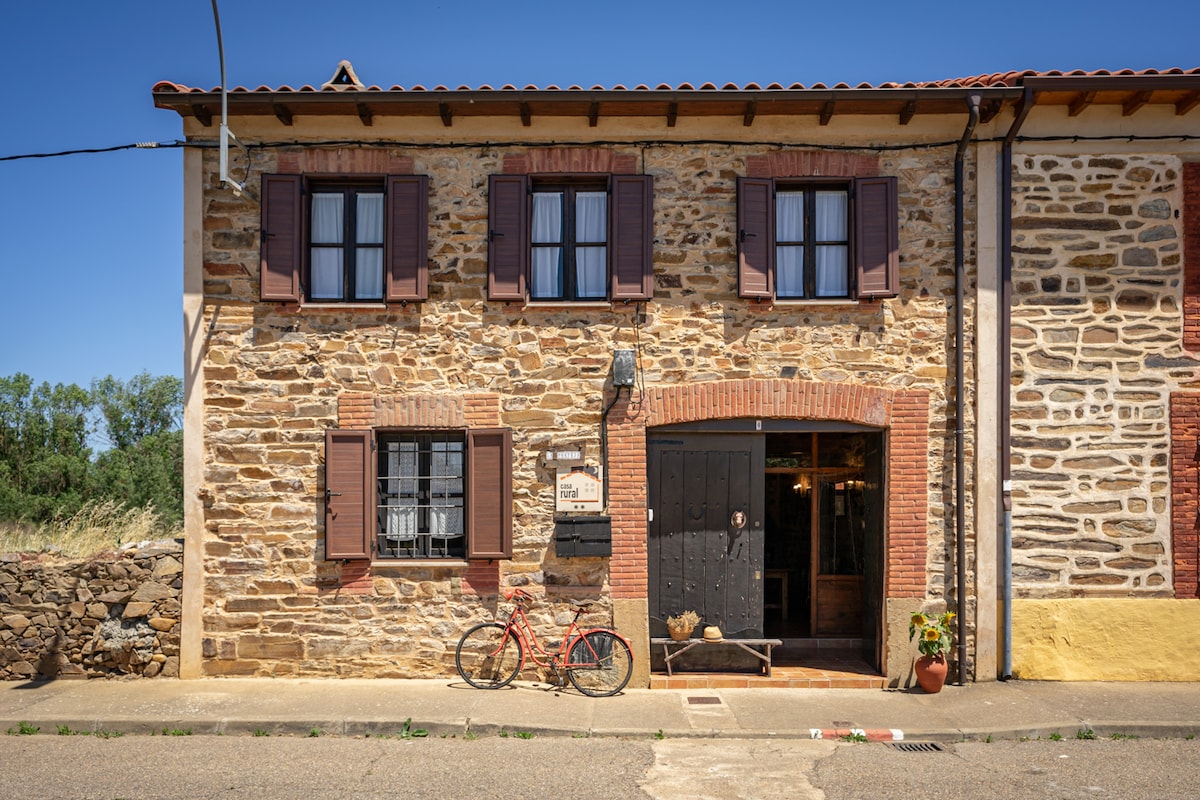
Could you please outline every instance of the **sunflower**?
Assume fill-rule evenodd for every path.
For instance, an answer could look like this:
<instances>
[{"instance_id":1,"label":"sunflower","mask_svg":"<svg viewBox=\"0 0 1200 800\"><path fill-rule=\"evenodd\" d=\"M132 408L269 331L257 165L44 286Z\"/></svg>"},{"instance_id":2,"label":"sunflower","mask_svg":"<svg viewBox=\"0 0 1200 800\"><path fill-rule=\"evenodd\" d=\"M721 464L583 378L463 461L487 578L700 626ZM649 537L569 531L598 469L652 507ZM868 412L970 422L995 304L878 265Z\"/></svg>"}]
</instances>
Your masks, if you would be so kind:
<instances>
[{"instance_id":1,"label":"sunflower","mask_svg":"<svg viewBox=\"0 0 1200 800\"><path fill-rule=\"evenodd\" d=\"M927 624L927 618L920 612L913 613L910 622L912 626L921 627Z\"/></svg>"},{"instance_id":2,"label":"sunflower","mask_svg":"<svg viewBox=\"0 0 1200 800\"><path fill-rule=\"evenodd\" d=\"M933 627L929 627L924 630L923 636L924 640L930 642L937 641L941 635L937 628Z\"/></svg>"}]
</instances>

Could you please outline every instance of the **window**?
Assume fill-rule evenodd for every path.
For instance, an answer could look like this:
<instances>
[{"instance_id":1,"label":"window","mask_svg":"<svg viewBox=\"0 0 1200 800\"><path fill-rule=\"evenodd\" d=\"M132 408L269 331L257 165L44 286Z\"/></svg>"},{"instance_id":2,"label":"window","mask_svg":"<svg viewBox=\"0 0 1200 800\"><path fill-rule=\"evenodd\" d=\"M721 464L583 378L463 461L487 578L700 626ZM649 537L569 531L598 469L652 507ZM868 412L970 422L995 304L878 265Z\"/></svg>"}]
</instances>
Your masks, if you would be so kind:
<instances>
[{"instance_id":1,"label":"window","mask_svg":"<svg viewBox=\"0 0 1200 800\"><path fill-rule=\"evenodd\" d=\"M605 187L547 186L534 186L532 202L530 295L532 299L582 300L607 298L607 192Z\"/></svg>"},{"instance_id":2,"label":"window","mask_svg":"<svg viewBox=\"0 0 1200 800\"><path fill-rule=\"evenodd\" d=\"M738 224L739 296L751 298L799 299L866 298L895 297L898 291L898 242L896 184L894 177L847 179L738 179Z\"/></svg>"},{"instance_id":3,"label":"window","mask_svg":"<svg viewBox=\"0 0 1200 800\"><path fill-rule=\"evenodd\" d=\"M653 297L652 230L652 179L648 176L559 176L493 175L489 182L489 299L512 301L565 301L644 300Z\"/></svg>"},{"instance_id":4,"label":"window","mask_svg":"<svg viewBox=\"0 0 1200 800\"><path fill-rule=\"evenodd\" d=\"M309 196L309 299L316 301L382 301L384 292L383 248L384 196L381 184L372 186L314 186Z\"/></svg>"},{"instance_id":5,"label":"window","mask_svg":"<svg viewBox=\"0 0 1200 800\"><path fill-rule=\"evenodd\" d=\"M460 432L414 434L382 434L379 438L376 494L378 537L376 552L379 557L464 557L465 438Z\"/></svg>"},{"instance_id":6,"label":"window","mask_svg":"<svg viewBox=\"0 0 1200 800\"><path fill-rule=\"evenodd\" d=\"M463 431L419 431L330 429L326 433L325 533L327 559L486 559L511 558L512 550L511 432L507 429L474 429Z\"/></svg>"},{"instance_id":7,"label":"window","mask_svg":"<svg viewBox=\"0 0 1200 800\"><path fill-rule=\"evenodd\" d=\"M261 300L293 302L405 302L427 299L427 278L428 179L424 176L383 176L324 180L297 175L267 175L263 177L262 202L260 292Z\"/></svg>"}]
</instances>

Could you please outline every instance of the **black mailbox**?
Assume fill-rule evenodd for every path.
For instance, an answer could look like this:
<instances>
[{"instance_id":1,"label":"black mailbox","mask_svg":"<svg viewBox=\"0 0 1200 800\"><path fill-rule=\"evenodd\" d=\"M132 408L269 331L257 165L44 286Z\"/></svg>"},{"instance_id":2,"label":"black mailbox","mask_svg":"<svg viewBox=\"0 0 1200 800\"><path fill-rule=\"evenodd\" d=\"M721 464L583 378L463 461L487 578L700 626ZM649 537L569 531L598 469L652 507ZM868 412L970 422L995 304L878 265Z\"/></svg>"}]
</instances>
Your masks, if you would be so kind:
<instances>
[{"instance_id":1,"label":"black mailbox","mask_svg":"<svg viewBox=\"0 0 1200 800\"><path fill-rule=\"evenodd\" d=\"M612 555L611 530L611 517L594 516L590 517L571 517L555 519L555 534L556 556L561 557L608 557Z\"/></svg>"}]
</instances>

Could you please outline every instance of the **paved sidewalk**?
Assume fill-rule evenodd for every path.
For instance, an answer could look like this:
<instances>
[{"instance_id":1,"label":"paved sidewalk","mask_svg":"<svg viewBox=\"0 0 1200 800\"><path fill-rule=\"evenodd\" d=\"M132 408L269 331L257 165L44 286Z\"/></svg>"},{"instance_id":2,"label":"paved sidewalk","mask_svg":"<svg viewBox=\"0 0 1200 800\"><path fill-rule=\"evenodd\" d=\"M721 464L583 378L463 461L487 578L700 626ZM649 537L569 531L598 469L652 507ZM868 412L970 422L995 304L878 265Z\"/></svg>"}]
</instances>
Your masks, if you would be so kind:
<instances>
[{"instance_id":1,"label":"paved sidewalk","mask_svg":"<svg viewBox=\"0 0 1200 800\"><path fill-rule=\"evenodd\" d=\"M497 691L471 689L458 680L262 679L147 679L0 683L0 731L16 730L23 722L51 735L64 725L74 731L115 731L144 735L169 730L188 730L195 734L248 734L256 731L303 736L316 729L327 735L390 735L402 730L406 721L435 735L497 735L502 731L540 735L649 737L795 738L834 737L860 731L872 738L946 741L1061 736L1068 739L1089 728L1099 737L1119 735L1172 738L1200 735L1200 683L1066 683L1010 681L945 687L941 693L839 689L780 689L628 690L612 698L588 698L573 690L520 681Z\"/></svg>"}]
</instances>

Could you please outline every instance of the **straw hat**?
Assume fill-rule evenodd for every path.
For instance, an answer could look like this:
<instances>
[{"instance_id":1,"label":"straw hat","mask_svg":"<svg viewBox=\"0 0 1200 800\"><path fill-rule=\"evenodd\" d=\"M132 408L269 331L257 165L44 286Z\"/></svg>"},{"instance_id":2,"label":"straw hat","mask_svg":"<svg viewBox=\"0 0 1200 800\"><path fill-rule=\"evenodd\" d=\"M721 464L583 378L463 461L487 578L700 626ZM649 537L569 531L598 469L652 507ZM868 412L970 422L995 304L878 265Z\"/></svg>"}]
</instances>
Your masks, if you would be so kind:
<instances>
[{"instance_id":1,"label":"straw hat","mask_svg":"<svg viewBox=\"0 0 1200 800\"><path fill-rule=\"evenodd\" d=\"M721 630L716 626L705 626L703 633L703 641L711 643L717 643L723 641L723 636Z\"/></svg>"}]
</instances>

